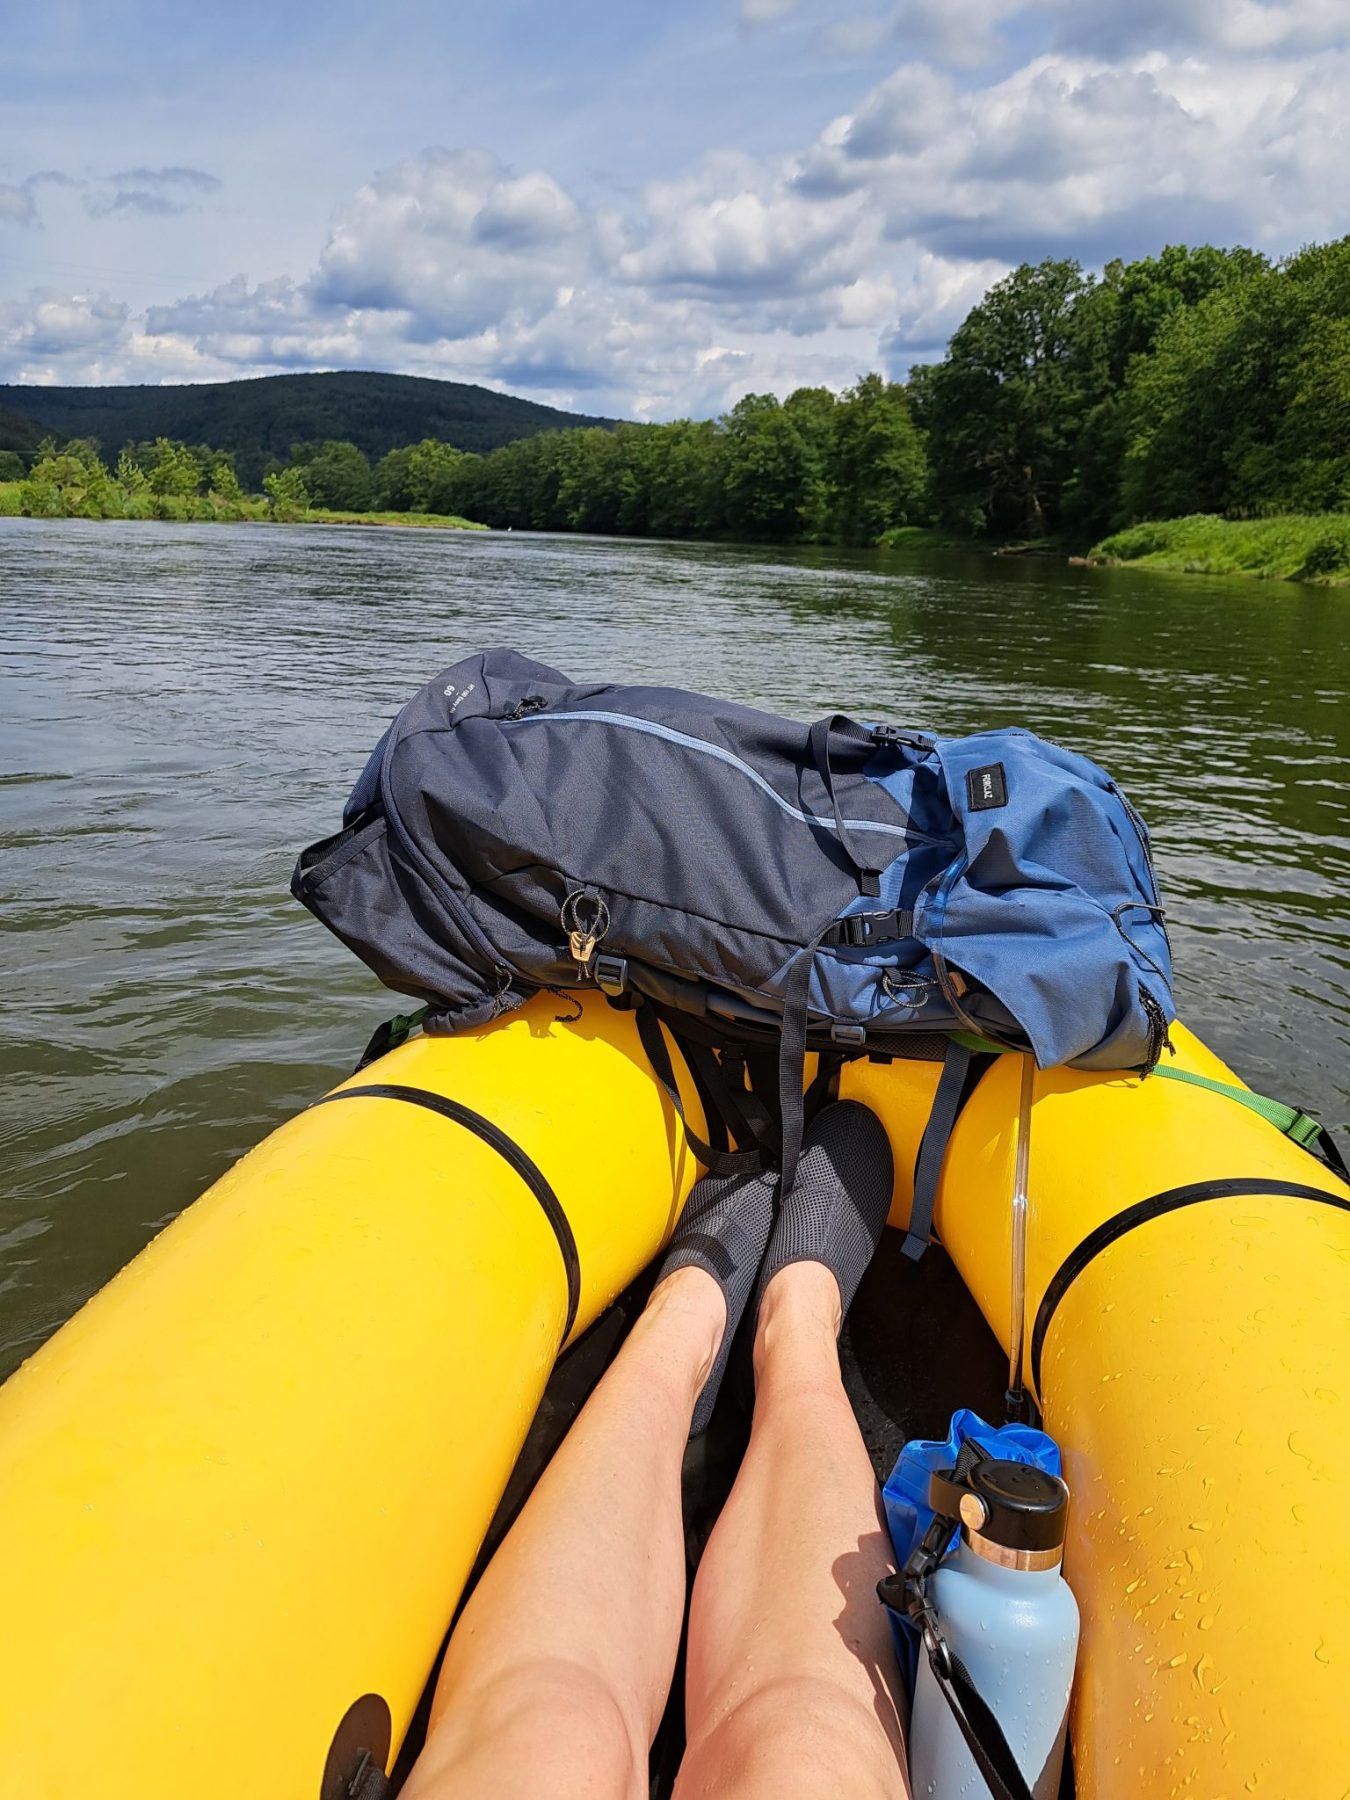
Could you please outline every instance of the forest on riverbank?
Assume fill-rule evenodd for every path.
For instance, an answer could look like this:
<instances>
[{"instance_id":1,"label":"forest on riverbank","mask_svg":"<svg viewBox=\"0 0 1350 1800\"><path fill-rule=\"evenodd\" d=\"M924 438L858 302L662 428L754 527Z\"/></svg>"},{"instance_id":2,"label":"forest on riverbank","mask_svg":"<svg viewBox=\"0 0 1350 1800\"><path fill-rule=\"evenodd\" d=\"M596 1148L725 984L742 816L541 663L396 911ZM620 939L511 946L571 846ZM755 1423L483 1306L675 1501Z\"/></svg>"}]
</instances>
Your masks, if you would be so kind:
<instances>
[{"instance_id":1,"label":"forest on riverbank","mask_svg":"<svg viewBox=\"0 0 1350 1800\"><path fill-rule=\"evenodd\" d=\"M358 445L340 440L296 443L264 473L267 517L373 514L477 519L492 526L626 535L882 545L925 525L974 543L1043 542L1081 549L1125 530L1102 551L1125 559L1139 552L1126 527L1203 515L1211 525L1296 513L1319 544L1317 518L1350 511L1350 237L1273 263L1253 250L1177 247L1091 275L1070 259L1023 265L991 288L957 328L941 361L915 367L904 384L869 373L839 395L825 388L746 396L721 418L543 431L477 455L431 438L393 448L372 464ZM124 446L113 469L89 440L46 446L27 471L20 456L0 452L0 479L21 477L24 512L169 517L257 516L227 453L161 440ZM1339 526L1313 558L1350 567L1334 550L1347 536Z\"/></svg>"}]
</instances>

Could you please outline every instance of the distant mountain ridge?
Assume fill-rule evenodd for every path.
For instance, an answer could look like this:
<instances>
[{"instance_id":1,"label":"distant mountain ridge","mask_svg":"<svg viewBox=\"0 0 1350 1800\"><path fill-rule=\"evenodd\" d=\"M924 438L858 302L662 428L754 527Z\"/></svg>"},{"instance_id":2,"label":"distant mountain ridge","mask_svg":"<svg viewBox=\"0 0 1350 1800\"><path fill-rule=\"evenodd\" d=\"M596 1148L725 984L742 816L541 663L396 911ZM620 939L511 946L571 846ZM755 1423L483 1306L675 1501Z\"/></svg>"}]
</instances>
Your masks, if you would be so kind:
<instances>
[{"instance_id":1,"label":"distant mountain ridge","mask_svg":"<svg viewBox=\"0 0 1350 1800\"><path fill-rule=\"evenodd\" d=\"M165 437L232 452L243 484L256 488L270 458L286 459L292 443L322 439L352 441L373 461L393 448L432 437L471 451L485 451L542 431L590 426L613 427L613 419L575 414L472 384L374 372L336 372L271 376L197 385L77 387L0 386L0 448L30 453L42 436L95 438L111 462L124 444Z\"/></svg>"}]
</instances>

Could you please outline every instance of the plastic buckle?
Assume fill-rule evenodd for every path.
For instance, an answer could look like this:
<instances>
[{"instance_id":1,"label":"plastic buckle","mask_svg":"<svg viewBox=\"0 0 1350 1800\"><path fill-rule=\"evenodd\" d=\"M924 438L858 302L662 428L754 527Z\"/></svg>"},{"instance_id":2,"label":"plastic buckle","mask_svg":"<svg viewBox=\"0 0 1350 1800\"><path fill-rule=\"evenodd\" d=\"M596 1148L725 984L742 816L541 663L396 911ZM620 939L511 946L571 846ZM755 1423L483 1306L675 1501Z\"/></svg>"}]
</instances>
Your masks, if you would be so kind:
<instances>
[{"instance_id":1,"label":"plastic buckle","mask_svg":"<svg viewBox=\"0 0 1350 1800\"><path fill-rule=\"evenodd\" d=\"M870 942L874 934L874 922L891 915L872 913L855 913L845 915L840 921L840 941L847 947L862 947Z\"/></svg>"},{"instance_id":2,"label":"plastic buckle","mask_svg":"<svg viewBox=\"0 0 1350 1800\"><path fill-rule=\"evenodd\" d=\"M592 965L594 979L598 988L611 998L623 994L628 985L628 962L625 957L607 953L595 955Z\"/></svg>"},{"instance_id":3,"label":"plastic buckle","mask_svg":"<svg viewBox=\"0 0 1350 1800\"><path fill-rule=\"evenodd\" d=\"M883 723L871 726L871 735L875 743L880 746L893 744L907 740L907 734L895 726Z\"/></svg>"},{"instance_id":4,"label":"plastic buckle","mask_svg":"<svg viewBox=\"0 0 1350 1800\"><path fill-rule=\"evenodd\" d=\"M866 1028L861 1025L835 1022L830 1029L830 1041L837 1044L860 1046L866 1042Z\"/></svg>"}]
</instances>

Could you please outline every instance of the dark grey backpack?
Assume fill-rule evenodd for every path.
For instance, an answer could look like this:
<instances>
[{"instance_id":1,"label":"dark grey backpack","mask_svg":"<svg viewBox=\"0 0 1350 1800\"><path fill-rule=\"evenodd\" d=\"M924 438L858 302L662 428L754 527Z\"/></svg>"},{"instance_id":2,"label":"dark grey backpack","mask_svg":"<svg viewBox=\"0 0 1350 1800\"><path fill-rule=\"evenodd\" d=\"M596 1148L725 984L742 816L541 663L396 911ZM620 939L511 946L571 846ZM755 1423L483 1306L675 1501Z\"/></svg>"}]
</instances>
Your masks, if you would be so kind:
<instances>
[{"instance_id":1,"label":"dark grey backpack","mask_svg":"<svg viewBox=\"0 0 1350 1800\"><path fill-rule=\"evenodd\" d=\"M802 1122L802 1063L808 1043L830 1055L948 1055L931 1134L945 1141L975 1044L1032 1051L1042 1066L1152 1068L1173 1015L1170 954L1143 826L1113 781L1092 762L1015 729L949 741L835 715L810 726L677 689L581 684L509 650L470 656L436 677L404 707L376 749L347 804L342 831L301 854L292 891L390 986L427 1002L428 1032L460 1030L511 1009L542 988L597 987L619 1004L634 1004L656 1070L673 1090L659 1011L743 1151L696 1145L713 1167L746 1166L781 1134L784 1179L791 1181ZM779 1119L740 1077L724 1080L713 1047L775 1053Z\"/></svg>"}]
</instances>

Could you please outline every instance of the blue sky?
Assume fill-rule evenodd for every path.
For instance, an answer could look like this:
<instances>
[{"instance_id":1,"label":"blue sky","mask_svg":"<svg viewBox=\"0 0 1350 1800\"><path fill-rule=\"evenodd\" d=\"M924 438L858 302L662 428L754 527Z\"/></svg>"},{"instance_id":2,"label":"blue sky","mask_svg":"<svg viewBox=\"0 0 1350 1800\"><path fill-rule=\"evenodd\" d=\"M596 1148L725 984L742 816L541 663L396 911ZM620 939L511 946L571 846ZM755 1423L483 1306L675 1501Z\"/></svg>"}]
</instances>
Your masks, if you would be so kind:
<instances>
[{"instance_id":1,"label":"blue sky","mask_svg":"<svg viewBox=\"0 0 1350 1800\"><path fill-rule=\"evenodd\" d=\"M238 3L226 10L49 0L8 21L0 79L0 381L73 382L208 380L307 368L381 368L483 382L583 410L652 418L716 412L746 391L845 383L863 368L903 369L934 352L988 284L1025 256L1074 255L1090 266L1178 241L1248 242L1277 254L1350 230L1350 0L681 0L536 0Z\"/></svg>"}]
</instances>

